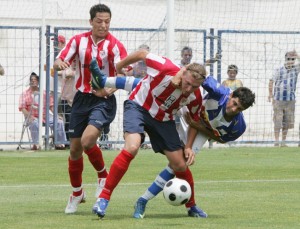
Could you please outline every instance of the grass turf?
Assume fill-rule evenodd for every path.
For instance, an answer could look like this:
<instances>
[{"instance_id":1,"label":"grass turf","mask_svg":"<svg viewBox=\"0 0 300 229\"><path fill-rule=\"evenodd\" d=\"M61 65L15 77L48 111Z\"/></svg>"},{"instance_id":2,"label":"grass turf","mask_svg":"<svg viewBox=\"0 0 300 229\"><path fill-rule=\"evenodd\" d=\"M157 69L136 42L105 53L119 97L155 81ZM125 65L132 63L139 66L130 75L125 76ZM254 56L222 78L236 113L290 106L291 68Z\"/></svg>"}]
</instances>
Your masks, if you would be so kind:
<instances>
[{"instance_id":1,"label":"grass turf","mask_svg":"<svg viewBox=\"0 0 300 229\"><path fill-rule=\"evenodd\" d=\"M193 172L195 182L196 198L197 204L208 213L209 219L189 218L184 207L173 207L165 202L161 194L149 202L146 209L146 217L141 220L132 219L133 207L136 200L146 189L157 175L167 164L166 158L160 154L156 155L150 150L141 150L113 194L105 218L101 220L91 213L91 208L95 200L94 194L96 182L96 175L87 158L84 158L85 166L83 176L84 188L87 194L87 203L81 204L76 214L65 216L64 211L71 189L69 183L67 165L68 151L29 152L0 152L0 216L1 228L102 228L106 229L113 228L208 228L299 228L300 208L299 200L300 196L300 152L299 148L243 148L234 147L218 149L204 149L196 158L196 163L190 168ZM118 151L103 151L107 167L111 164Z\"/></svg>"}]
</instances>

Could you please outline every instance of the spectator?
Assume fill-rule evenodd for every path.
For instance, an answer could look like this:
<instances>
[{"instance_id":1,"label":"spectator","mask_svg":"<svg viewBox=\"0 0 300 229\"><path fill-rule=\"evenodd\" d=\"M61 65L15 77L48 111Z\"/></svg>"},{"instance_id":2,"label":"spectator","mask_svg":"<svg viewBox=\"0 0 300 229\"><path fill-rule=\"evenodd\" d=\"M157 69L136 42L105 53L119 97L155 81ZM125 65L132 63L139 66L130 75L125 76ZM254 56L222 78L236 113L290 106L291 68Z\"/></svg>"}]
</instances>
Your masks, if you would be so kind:
<instances>
[{"instance_id":1,"label":"spectator","mask_svg":"<svg viewBox=\"0 0 300 229\"><path fill-rule=\"evenodd\" d=\"M192 48L191 48L187 46L186 46L182 48L181 53L181 59L179 63L179 66L182 67L188 64L190 64L191 60L193 56L192 52Z\"/></svg>"},{"instance_id":2,"label":"spectator","mask_svg":"<svg viewBox=\"0 0 300 229\"><path fill-rule=\"evenodd\" d=\"M58 115L63 118L65 127L67 141L69 142L69 129L70 115L72 103L74 97L76 92L75 85L75 67L74 63L68 68L64 70L60 70L56 71L57 72L58 80L58 88L57 92L58 102ZM58 45L53 48L59 53L64 48L66 44L66 40L64 36L62 35L58 35L58 40L57 44ZM52 96L54 92L54 75L55 73L54 68L51 68L50 71L50 89ZM69 144L65 144L66 148L69 148ZM51 38L52 41L55 38Z\"/></svg>"},{"instance_id":3,"label":"spectator","mask_svg":"<svg viewBox=\"0 0 300 229\"><path fill-rule=\"evenodd\" d=\"M73 61L71 66L68 68L62 71L60 71L62 76L63 82L62 80L61 103L60 105L62 114L64 118L65 128L67 141L69 142L70 141L69 136L69 128L71 111L74 97L76 93L75 82L75 61ZM65 148L69 148L69 144L67 144Z\"/></svg>"},{"instance_id":4,"label":"spectator","mask_svg":"<svg viewBox=\"0 0 300 229\"><path fill-rule=\"evenodd\" d=\"M193 51L191 47L186 46L182 48L181 53L181 59L179 63L179 66L182 67L188 64L190 64L193 56ZM221 58L221 55L217 53L215 56L215 58L211 59L205 61L205 66L209 66L214 63Z\"/></svg>"},{"instance_id":5,"label":"spectator","mask_svg":"<svg viewBox=\"0 0 300 229\"><path fill-rule=\"evenodd\" d=\"M58 79L58 95L60 95L58 99L58 111L64 119L65 126L66 136L68 142L70 141L69 136L69 130L70 116L73 99L77 90L76 91L75 84L75 61L73 61L70 67L64 70L59 70L57 71ZM64 36L62 35L58 35L58 40L57 51L59 52L64 48L66 44L66 40ZM66 147L69 148L69 144L67 144Z\"/></svg>"},{"instance_id":6,"label":"spectator","mask_svg":"<svg viewBox=\"0 0 300 229\"><path fill-rule=\"evenodd\" d=\"M58 80L57 88L58 106L58 114L65 119L64 113L63 110L63 105L61 100L61 96L63 88L64 81L67 73L71 75L67 76L68 77L75 76L75 72L71 71L71 68L69 68L68 71L64 70L64 71L59 70L55 71L57 72ZM58 41L57 46L54 46L54 49L59 53L64 48L66 44L66 40L64 36L62 35L58 35ZM50 79L50 90L53 94L54 92L54 75L55 73L54 68L51 68L50 73L51 78ZM51 38L51 40L54 40L54 38Z\"/></svg>"},{"instance_id":7,"label":"spectator","mask_svg":"<svg viewBox=\"0 0 300 229\"><path fill-rule=\"evenodd\" d=\"M59 71L61 70L57 71L58 79L58 88L57 92L58 100L58 109L60 115L62 113L61 104L61 95L63 79L63 71ZM58 35L58 41L57 46L54 46L54 48L58 53L65 47L66 41L65 37L62 35ZM50 69L50 91L53 95L54 91L54 76L55 72L53 67L51 68ZM44 65L44 70L46 70L46 65ZM51 40L54 40L54 38L51 38Z\"/></svg>"},{"instance_id":8,"label":"spectator","mask_svg":"<svg viewBox=\"0 0 300 229\"><path fill-rule=\"evenodd\" d=\"M39 77L36 73L32 72L30 76L30 87L23 92L20 96L19 103L19 110L23 113L25 118L28 122L29 129L31 133L31 137L33 142L32 150L38 150L38 130L39 132L38 125L38 108L39 104L38 103L39 81ZM58 119L57 124L57 132L58 130L57 137L59 142L65 142L66 138L63 121L60 119ZM44 93L43 121L45 124L45 114L46 110L45 91ZM49 124L51 129L53 130L54 123L53 119L53 115L49 115ZM53 98L54 97L50 96L50 111L53 112ZM65 149L63 144L59 144L54 147L59 150Z\"/></svg>"},{"instance_id":9,"label":"spectator","mask_svg":"<svg viewBox=\"0 0 300 229\"><path fill-rule=\"evenodd\" d=\"M283 147L287 146L285 141L286 141L288 130L294 128L295 110L295 104L296 100L295 96L296 86L298 76L300 69L300 64L295 64L296 57L299 61L300 58L296 51L290 51L285 54L285 61L284 65L276 69L275 70L273 76L269 82L269 94L268 101L271 102L272 100L273 110L274 132L275 138L275 142L274 146L278 146L280 145ZM279 141L280 131L282 131L282 138L281 145Z\"/></svg>"},{"instance_id":10,"label":"spectator","mask_svg":"<svg viewBox=\"0 0 300 229\"><path fill-rule=\"evenodd\" d=\"M222 86L223 85L230 88L233 91L240 87L244 86L243 85L242 81L238 79L236 79L236 77L238 73L238 68L237 66L232 64L233 65L229 65L227 71L228 78L222 82Z\"/></svg>"}]
</instances>

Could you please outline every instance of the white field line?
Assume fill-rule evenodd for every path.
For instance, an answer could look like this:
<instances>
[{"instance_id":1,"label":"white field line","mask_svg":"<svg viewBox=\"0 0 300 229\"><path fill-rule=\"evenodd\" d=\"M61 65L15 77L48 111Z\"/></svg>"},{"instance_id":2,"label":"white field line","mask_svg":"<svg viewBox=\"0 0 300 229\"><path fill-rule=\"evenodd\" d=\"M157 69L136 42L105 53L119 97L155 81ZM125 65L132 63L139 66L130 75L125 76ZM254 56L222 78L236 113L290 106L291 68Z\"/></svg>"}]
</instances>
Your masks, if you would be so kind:
<instances>
[{"instance_id":1,"label":"white field line","mask_svg":"<svg viewBox=\"0 0 300 229\"><path fill-rule=\"evenodd\" d=\"M217 183L215 184L222 183L283 183L296 182L300 182L300 179L282 179L266 180L262 179L264 180L224 180L220 181L216 180L210 180L206 181L194 182L196 184L210 184ZM55 187L70 187L70 184L22 184L18 185L0 185L0 189L19 188L41 188L46 187L44 188ZM121 183L120 186L135 186L146 185L150 185L150 183ZM96 186L96 182L95 184L83 184L83 186Z\"/></svg>"}]
</instances>

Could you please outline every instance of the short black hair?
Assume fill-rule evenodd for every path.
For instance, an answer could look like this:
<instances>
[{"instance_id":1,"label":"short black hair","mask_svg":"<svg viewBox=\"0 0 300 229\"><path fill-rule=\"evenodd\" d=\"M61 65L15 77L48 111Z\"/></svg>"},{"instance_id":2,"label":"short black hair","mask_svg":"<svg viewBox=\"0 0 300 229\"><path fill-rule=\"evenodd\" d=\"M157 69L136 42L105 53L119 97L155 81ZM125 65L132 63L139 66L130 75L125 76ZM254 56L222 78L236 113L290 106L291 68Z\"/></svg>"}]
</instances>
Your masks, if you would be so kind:
<instances>
[{"instance_id":1,"label":"short black hair","mask_svg":"<svg viewBox=\"0 0 300 229\"><path fill-rule=\"evenodd\" d=\"M183 47L181 51L181 55L184 55L182 54L186 51L192 52L192 48L190 47L187 46Z\"/></svg>"},{"instance_id":2,"label":"short black hair","mask_svg":"<svg viewBox=\"0 0 300 229\"><path fill-rule=\"evenodd\" d=\"M239 100L242 106L246 109L253 105L254 102L255 104L255 93L252 92L249 88L245 87L240 87L233 91L232 97L235 98L239 98Z\"/></svg>"},{"instance_id":3,"label":"short black hair","mask_svg":"<svg viewBox=\"0 0 300 229\"><path fill-rule=\"evenodd\" d=\"M231 70L236 71L237 74L238 72L238 67L236 65L232 64L228 66L227 72L229 72Z\"/></svg>"},{"instance_id":4,"label":"short black hair","mask_svg":"<svg viewBox=\"0 0 300 229\"><path fill-rule=\"evenodd\" d=\"M34 72L33 71L30 75L30 79L31 81L32 77L35 77L39 82L39 76Z\"/></svg>"},{"instance_id":5,"label":"short black hair","mask_svg":"<svg viewBox=\"0 0 300 229\"><path fill-rule=\"evenodd\" d=\"M110 19L112 16L111 11L109 7L104 4L97 4L93 6L92 6L90 10L90 18L92 21L94 17L95 18L97 13L99 12L100 13L105 12L110 14Z\"/></svg>"}]
</instances>

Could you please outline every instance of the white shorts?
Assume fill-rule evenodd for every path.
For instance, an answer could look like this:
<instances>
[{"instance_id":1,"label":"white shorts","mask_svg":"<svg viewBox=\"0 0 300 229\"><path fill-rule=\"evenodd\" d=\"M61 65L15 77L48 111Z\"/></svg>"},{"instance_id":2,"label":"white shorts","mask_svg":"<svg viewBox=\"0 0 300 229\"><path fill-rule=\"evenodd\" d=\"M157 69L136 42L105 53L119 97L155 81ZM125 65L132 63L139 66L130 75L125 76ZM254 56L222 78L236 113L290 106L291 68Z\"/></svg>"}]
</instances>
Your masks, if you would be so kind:
<instances>
[{"instance_id":1,"label":"white shorts","mask_svg":"<svg viewBox=\"0 0 300 229\"><path fill-rule=\"evenodd\" d=\"M178 111L178 113L180 116L180 124L177 130L181 140L182 140L185 145L187 141L187 137L188 129L189 125L186 122L184 116L188 111L186 107L183 107L182 109ZM195 153L199 153L201 149L205 143L208 139L208 137L200 132L198 130L198 133L195 139L193 144L192 149Z\"/></svg>"}]
</instances>

